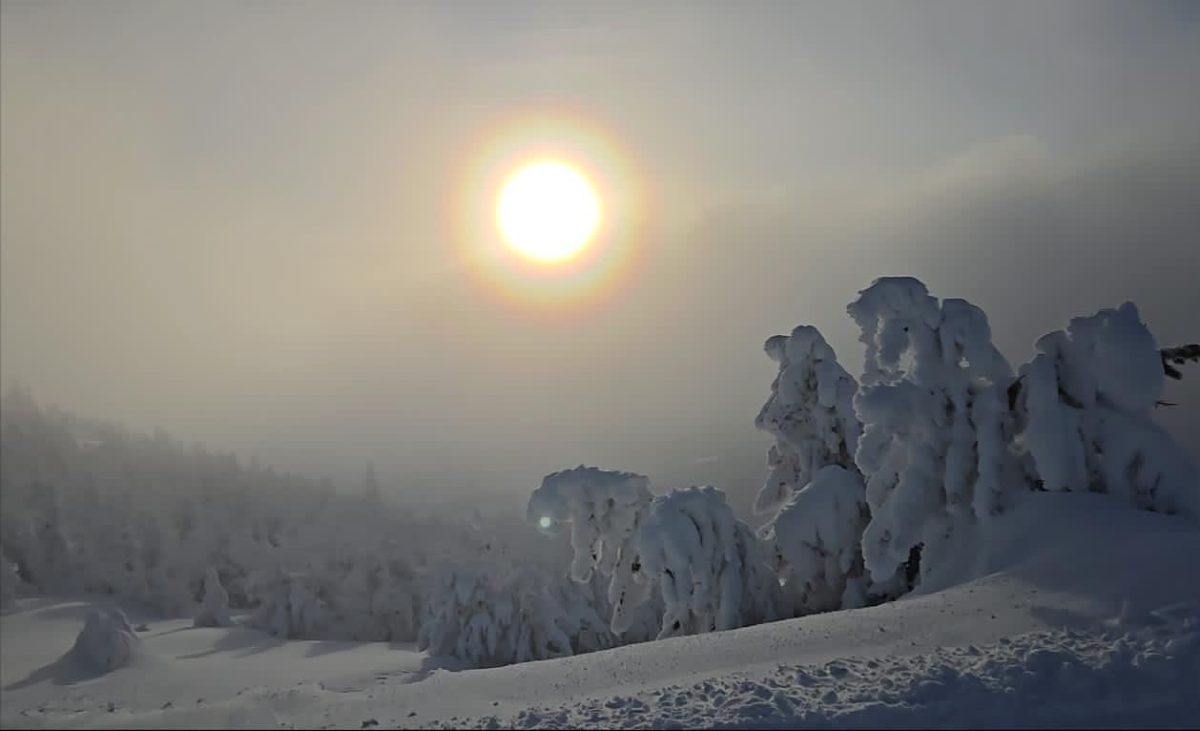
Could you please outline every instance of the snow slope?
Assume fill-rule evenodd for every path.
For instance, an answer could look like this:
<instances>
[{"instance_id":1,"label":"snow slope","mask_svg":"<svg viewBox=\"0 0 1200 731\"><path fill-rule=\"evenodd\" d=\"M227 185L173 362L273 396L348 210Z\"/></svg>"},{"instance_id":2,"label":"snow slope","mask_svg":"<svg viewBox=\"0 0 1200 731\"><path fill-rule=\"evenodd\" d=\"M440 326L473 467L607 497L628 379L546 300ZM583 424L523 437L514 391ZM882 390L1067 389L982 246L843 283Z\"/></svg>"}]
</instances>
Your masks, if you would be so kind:
<instances>
[{"instance_id":1,"label":"snow slope","mask_svg":"<svg viewBox=\"0 0 1200 731\"><path fill-rule=\"evenodd\" d=\"M1200 708L1200 530L1187 519L1131 510L1116 500L1097 495L1032 493L1013 512L992 522L991 553L942 575L950 587L882 605L495 669L463 671L406 647L374 643L283 641L245 627L192 629L190 620L151 623L133 665L92 677L61 656L70 648L86 614L87 603L24 600L0 621L0 725L7 727L489 727L765 727L847 725L879 726L1196 726ZM974 557L972 546L961 546L959 556ZM134 627L145 619L130 613Z\"/></svg>"}]
</instances>

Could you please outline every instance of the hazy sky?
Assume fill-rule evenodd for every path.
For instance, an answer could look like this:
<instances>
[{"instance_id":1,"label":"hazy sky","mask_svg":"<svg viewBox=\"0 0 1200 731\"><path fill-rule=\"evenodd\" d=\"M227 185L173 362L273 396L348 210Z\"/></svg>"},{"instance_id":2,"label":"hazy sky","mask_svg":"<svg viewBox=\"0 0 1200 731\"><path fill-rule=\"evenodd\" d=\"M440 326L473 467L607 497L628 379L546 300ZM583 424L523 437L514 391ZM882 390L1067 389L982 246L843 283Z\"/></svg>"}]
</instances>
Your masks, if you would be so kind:
<instances>
[{"instance_id":1,"label":"hazy sky","mask_svg":"<svg viewBox=\"0 0 1200 731\"><path fill-rule=\"evenodd\" d=\"M760 348L765 338L801 323L818 325L853 374L861 368L857 332L844 307L876 276L908 273L924 280L936 296L969 298L988 312L997 344L1016 365L1030 356L1035 338L1077 316L1133 299L1162 344L1200 341L1200 4L1139 2L669 3L6 2L0 24L0 334L3 380L21 379L45 402L249 454L289 468L347 478L373 458L382 476L407 487L529 489L548 471L582 462L648 472L659 489L702 481L748 495L763 478L767 438L752 427L775 370ZM501 119L565 109L603 130L634 171L624 182L644 200L646 223L636 237L639 261L599 300L551 315L505 304L465 270L445 202L462 198L462 172ZM1162 420L1200 458L1200 374L1193 368Z\"/></svg>"}]
</instances>

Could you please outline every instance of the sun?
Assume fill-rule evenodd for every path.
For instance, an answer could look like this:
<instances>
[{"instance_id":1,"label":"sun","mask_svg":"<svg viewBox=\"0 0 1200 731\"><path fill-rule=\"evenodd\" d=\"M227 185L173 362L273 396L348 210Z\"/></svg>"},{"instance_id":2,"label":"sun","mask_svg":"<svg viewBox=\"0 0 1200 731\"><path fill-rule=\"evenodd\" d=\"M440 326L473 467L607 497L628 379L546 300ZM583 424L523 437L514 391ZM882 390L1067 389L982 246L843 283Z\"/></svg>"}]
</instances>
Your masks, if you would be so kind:
<instances>
[{"instance_id":1,"label":"sun","mask_svg":"<svg viewBox=\"0 0 1200 731\"><path fill-rule=\"evenodd\" d=\"M496 223L506 244L523 257L545 264L564 262L581 252L593 238L600 222L601 208L599 196L588 178L577 168L556 160L540 160L518 167L502 186L496 202Z\"/></svg>"}]
</instances>

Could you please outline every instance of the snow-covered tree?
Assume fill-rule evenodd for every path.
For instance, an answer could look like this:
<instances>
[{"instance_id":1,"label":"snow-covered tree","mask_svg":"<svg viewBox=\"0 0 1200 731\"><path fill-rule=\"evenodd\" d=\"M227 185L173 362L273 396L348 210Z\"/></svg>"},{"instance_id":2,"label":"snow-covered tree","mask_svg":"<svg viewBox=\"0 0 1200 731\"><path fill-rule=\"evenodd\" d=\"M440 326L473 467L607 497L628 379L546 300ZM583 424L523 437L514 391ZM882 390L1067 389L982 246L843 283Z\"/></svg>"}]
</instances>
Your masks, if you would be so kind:
<instances>
[{"instance_id":1,"label":"snow-covered tree","mask_svg":"<svg viewBox=\"0 0 1200 731\"><path fill-rule=\"evenodd\" d=\"M413 578L399 562L393 561L389 566L382 569L379 575L379 583L372 596L368 609L369 615L375 620L375 638L387 641L412 641L416 639L417 626L416 603L416 587Z\"/></svg>"},{"instance_id":2,"label":"snow-covered tree","mask_svg":"<svg viewBox=\"0 0 1200 731\"><path fill-rule=\"evenodd\" d=\"M546 476L539 488L532 493L527 506L527 519L543 531L554 532L569 524L573 558L570 569L570 577L578 582L587 582L595 571L610 579L607 597L612 607L611 630L620 636L638 622L639 608L649 597L652 589L650 581L642 571L636 541L640 524L652 498L646 477L632 473L609 471L580 465L576 468L560 471Z\"/></svg>"},{"instance_id":3,"label":"snow-covered tree","mask_svg":"<svg viewBox=\"0 0 1200 731\"><path fill-rule=\"evenodd\" d=\"M1105 309L1089 317L1073 317L1066 331L1051 332L1037 341L1037 355L1022 368L1016 405L1023 427L1021 443L1031 458L1028 466L1042 489L1101 492L1123 497L1140 508L1200 517L1200 475L1188 456L1151 418L1151 412L1162 393L1164 378L1163 360L1156 343L1133 304L1128 302L1115 309Z\"/></svg>"},{"instance_id":4,"label":"snow-covered tree","mask_svg":"<svg viewBox=\"0 0 1200 731\"><path fill-rule=\"evenodd\" d=\"M775 569L793 595L797 611L805 614L866 605L869 585L864 575L861 540L868 518L863 481L857 471L836 465L827 465L819 470L811 481L787 500L770 523L764 526L763 536L768 545L774 548Z\"/></svg>"},{"instance_id":5,"label":"snow-covered tree","mask_svg":"<svg viewBox=\"0 0 1200 731\"><path fill-rule=\"evenodd\" d=\"M866 353L862 385L853 402L863 426L855 461L866 479L866 497L871 515L862 542L865 565L875 582L889 583L914 555L919 555L920 575L926 577L952 550L950 546L977 522L1004 510L1005 495L1018 484L1010 445L1012 428L1004 400L1011 380L1011 369L993 344L985 313L962 299L948 299L939 304L920 281L906 277L878 278L847 310L859 326Z\"/></svg>"},{"instance_id":6,"label":"snow-covered tree","mask_svg":"<svg viewBox=\"0 0 1200 731\"><path fill-rule=\"evenodd\" d=\"M215 568L209 568L205 578L203 599L194 619L194 627L226 627L233 624L229 613L229 599L228 594L222 584Z\"/></svg>"},{"instance_id":7,"label":"snow-covered tree","mask_svg":"<svg viewBox=\"0 0 1200 731\"><path fill-rule=\"evenodd\" d=\"M519 569L506 583L504 591L514 597L513 638L515 663L611 648L617 641L606 620L597 612L595 598L591 593L592 583L557 580L543 572L526 569Z\"/></svg>"},{"instance_id":8,"label":"snow-covered tree","mask_svg":"<svg viewBox=\"0 0 1200 731\"><path fill-rule=\"evenodd\" d=\"M70 654L84 667L94 672L103 673L125 666L133 659L141 641L135 634L123 612L115 607L107 609L93 609L88 614L83 628L77 637Z\"/></svg>"},{"instance_id":9,"label":"snow-covered tree","mask_svg":"<svg viewBox=\"0 0 1200 731\"><path fill-rule=\"evenodd\" d=\"M70 545L65 536L61 520L57 491L52 484L38 483L33 486L34 506L28 517L28 532L31 539L25 559L25 563L35 584L43 591L58 591L70 588L77 575L75 563Z\"/></svg>"},{"instance_id":10,"label":"snow-covered tree","mask_svg":"<svg viewBox=\"0 0 1200 731\"><path fill-rule=\"evenodd\" d=\"M16 563L9 560L0 549L0 609L7 608L16 599L21 581L19 569Z\"/></svg>"},{"instance_id":11,"label":"snow-covered tree","mask_svg":"<svg viewBox=\"0 0 1200 731\"><path fill-rule=\"evenodd\" d=\"M638 532L641 570L659 585L664 605L664 613L659 638L731 629L779 618L779 585L753 532L736 518L726 502L724 493L711 486L676 489L669 494L654 498Z\"/></svg>"},{"instance_id":12,"label":"snow-covered tree","mask_svg":"<svg viewBox=\"0 0 1200 731\"><path fill-rule=\"evenodd\" d=\"M38 407L24 390L10 390L0 405L0 547L26 581L28 591L109 593L115 600L136 602L167 617L192 617L203 596L206 571L216 568L232 609L256 610L259 625L282 627L281 632L313 638L380 640L414 640L418 586L408 566L423 554L442 552L460 557L474 551L474 537L466 541L463 527L434 515L421 517L383 501L364 510L365 501L355 491L335 492L331 484L240 465L235 457L182 446L161 430L143 437L116 426ZM255 585L253 576L304 573L304 588L323 611L293 623L289 588Z\"/></svg>"},{"instance_id":13,"label":"snow-covered tree","mask_svg":"<svg viewBox=\"0 0 1200 731\"><path fill-rule=\"evenodd\" d=\"M866 601L860 543L868 514L861 476L853 462L862 428L852 406L858 384L837 361L835 353L814 326L797 326L790 336L774 336L766 341L765 351L780 367L771 389L771 395L756 418L756 426L776 437L768 455L769 477L757 497L755 511L776 513L760 531L777 572L786 582L792 613L808 613L862 605Z\"/></svg>"},{"instance_id":14,"label":"snow-covered tree","mask_svg":"<svg viewBox=\"0 0 1200 731\"><path fill-rule=\"evenodd\" d=\"M418 648L433 655L450 656L478 665L503 664L515 656L515 638L511 632L514 619L514 601L511 595L498 590L498 579L484 567L462 565L442 565L426 575L422 595Z\"/></svg>"},{"instance_id":15,"label":"snow-covered tree","mask_svg":"<svg viewBox=\"0 0 1200 731\"><path fill-rule=\"evenodd\" d=\"M309 585L309 578L301 573L276 570L252 582L252 593L259 601L259 607L251 617L250 624L261 628L280 638L293 639L319 637L325 614L325 607Z\"/></svg>"},{"instance_id":16,"label":"snow-covered tree","mask_svg":"<svg viewBox=\"0 0 1200 731\"><path fill-rule=\"evenodd\" d=\"M854 470L854 459L861 428L852 406L857 383L840 365L833 350L815 327L800 325L788 336L775 335L766 341L764 348L768 356L779 365L779 372L771 386L771 394L755 420L756 427L771 434L776 439L768 454L769 477L756 498L755 512L772 513L793 494L809 483L820 469L828 465L838 465Z\"/></svg>"},{"instance_id":17,"label":"snow-covered tree","mask_svg":"<svg viewBox=\"0 0 1200 731\"><path fill-rule=\"evenodd\" d=\"M441 565L428 572L423 590L418 647L436 655L451 656L478 666L490 666L565 656L612 647L619 641L596 608L598 603L592 592L594 582L581 583L529 566L505 569L477 564Z\"/></svg>"}]
</instances>

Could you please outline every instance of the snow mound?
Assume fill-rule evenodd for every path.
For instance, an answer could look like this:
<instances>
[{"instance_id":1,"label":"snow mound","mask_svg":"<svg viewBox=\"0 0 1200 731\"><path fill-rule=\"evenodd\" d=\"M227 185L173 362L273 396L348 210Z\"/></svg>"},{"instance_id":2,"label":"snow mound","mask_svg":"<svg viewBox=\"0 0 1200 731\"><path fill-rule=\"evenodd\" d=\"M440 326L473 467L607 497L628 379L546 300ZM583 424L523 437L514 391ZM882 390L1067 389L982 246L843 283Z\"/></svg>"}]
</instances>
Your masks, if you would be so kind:
<instances>
[{"instance_id":1,"label":"snow mound","mask_svg":"<svg viewBox=\"0 0 1200 731\"><path fill-rule=\"evenodd\" d=\"M99 673L105 673L127 665L131 662L140 643L122 610L115 608L95 609L89 612L83 628L80 632L71 651L72 656L87 669Z\"/></svg>"}]
</instances>

